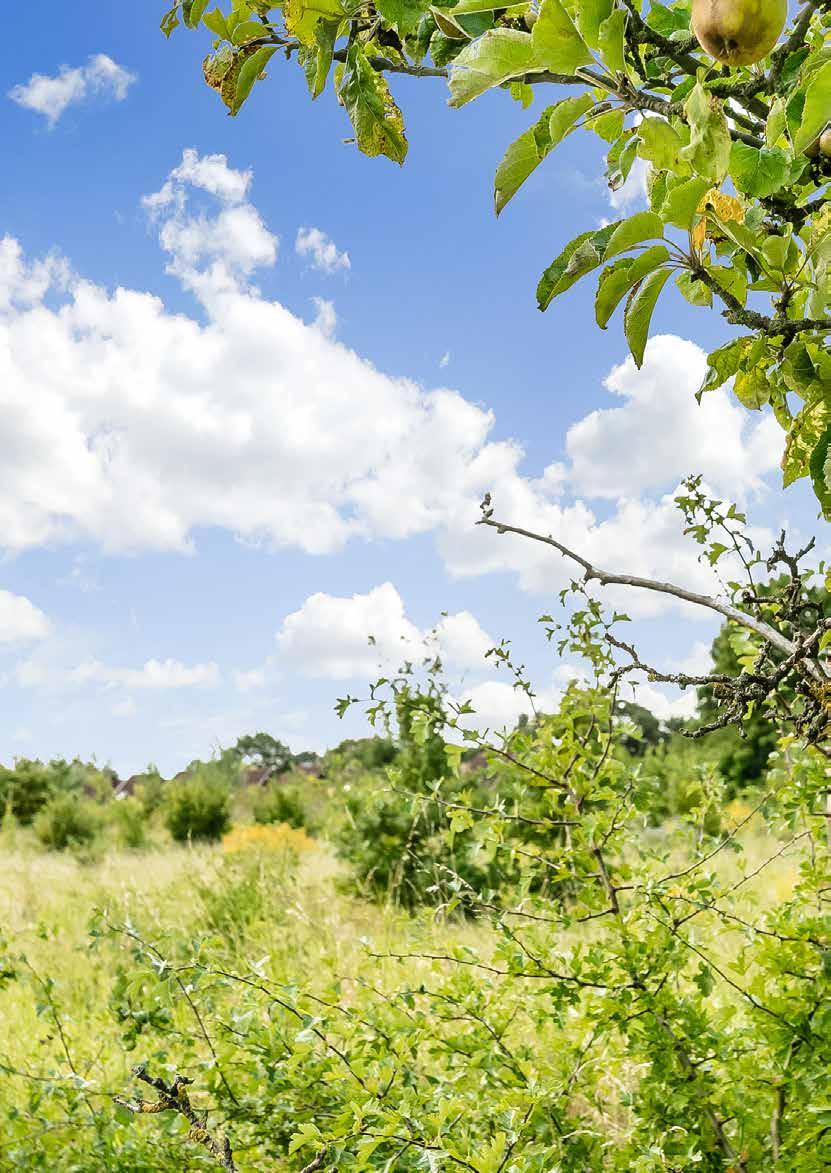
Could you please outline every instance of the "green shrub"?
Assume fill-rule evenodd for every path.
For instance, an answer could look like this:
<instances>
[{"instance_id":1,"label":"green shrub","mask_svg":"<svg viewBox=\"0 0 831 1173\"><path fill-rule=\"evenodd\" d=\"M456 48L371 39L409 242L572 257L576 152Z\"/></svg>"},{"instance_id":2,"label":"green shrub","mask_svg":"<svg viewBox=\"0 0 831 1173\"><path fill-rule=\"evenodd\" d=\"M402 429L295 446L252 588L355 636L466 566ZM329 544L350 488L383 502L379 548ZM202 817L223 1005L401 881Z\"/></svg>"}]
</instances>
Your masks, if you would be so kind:
<instances>
[{"instance_id":1,"label":"green shrub","mask_svg":"<svg viewBox=\"0 0 831 1173\"><path fill-rule=\"evenodd\" d=\"M134 794L141 804L144 811L145 817L149 817L162 806L164 798L165 782L156 766L150 766L144 774L138 776L139 780L135 783Z\"/></svg>"},{"instance_id":2,"label":"green shrub","mask_svg":"<svg viewBox=\"0 0 831 1173\"><path fill-rule=\"evenodd\" d=\"M261 824L284 823L296 828L309 827L309 813L303 800L299 786L282 784L278 781L274 781L256 792L252 806L253 816L256 822Z\"/></svg>"},{"instance_id":3,"label":"green shrub","mask_svg":"<svg viewBox=\"0 0 831 1173\"><path fill-rule=\"evenodd\" d=\"M19 759L13 769L0 767L0 803L4 810L9 810L21 824L30 824L38 813L46 804L52 796L55 790L53 773L48 766L39 761Z\"/></svg>"},{"instance_id":4,"label":"green shrub","mask_svg":"<svg viewBox=\"0 0 831 1173\"><path fill-rule=\"evenodd\" d=\"M50 850L64 850L68 848L86 846L95 841L100 829L100 814L93 802L67 794L59 794L50 799L41 809L34 822L35 833L42 844Z\"/></svg>"},{"instance_id":5,"label":"green shrub","mask_svg":"<svg viewBox=\"0 0 831 1173\"><path fill-rule=\"evenodd\" d=\"M165 786L164 809L165 823L173 838L179 842L198 839L213 840L220 838L230 825L230 789L224 781L203 771L198 771L191 775L172 781Z\"/></svg>"},{"instance_id":6,"label":"green shrub","mask_svg":"<svg viewBox=\"0 0 831 1173\"><path fill-rule=\"evenodd\" d=\"M134 849L142 847L146 844L146 816L144 807L139 799L134 796L128 796L113 802L110 812L110 817L115 830L118 842L121 846Z\"/></svg>"}]
</instances>

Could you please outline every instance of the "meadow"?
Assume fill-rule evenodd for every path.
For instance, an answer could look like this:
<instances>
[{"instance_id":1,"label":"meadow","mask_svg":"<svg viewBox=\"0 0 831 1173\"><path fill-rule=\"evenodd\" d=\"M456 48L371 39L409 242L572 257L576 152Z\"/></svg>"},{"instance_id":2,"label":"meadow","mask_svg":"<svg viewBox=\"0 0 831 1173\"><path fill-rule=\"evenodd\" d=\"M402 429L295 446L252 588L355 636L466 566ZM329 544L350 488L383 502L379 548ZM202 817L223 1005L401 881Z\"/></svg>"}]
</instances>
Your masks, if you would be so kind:
<instances>
[{"instance_id":1,"label":"meadow","mask_svg":"<svg viewBox=\"0 0 831 1173\"><path fill-rule=\"evenodd\" d=\"M293 1138L310 1138L341 1110L342 1084L353 1084L371 1100L396 1078L395 1064L411 1064L404 1084L444 1089L446 1131L452 1138L456 1116L495 1096L505 1101L485 1125L496 1138L505 1104L521 1103L530 1083L557 1099L560 1129L579 1131L592 1118L610 1153L627 1144L634 1126L629 1106L645 1071L618 1037L593 1041L593 1021L608 997L555 1007L520 975L503 977L505 936L486 920L424 908L407 912L390 901L372 902L345 890L345 868L328 844L282 824L238 826L220 844L184 845L160 841L135 850L110 845L94 854L42 851L29 830L5 828L0 864L0 914L5 938L0 995L0 1116L4 1138L0 1167L77 1171L211 1168L217 1164L181 1114L132 1113L119 1099L135 1104L147 1090L130 1073L136 1063L167 1080L178 1072L194 1080L189 1095L213 1135L228 1134L239 1170L300 1169L310 1157L291 1154ZM735 915L749 919L791 897L798 875L792 853L740 802L726 816L742 850L717 857L718 882L731 885L747 874ZM736 958L744 927L709 915L696 940L734 978L751 976ZM590 948L597 934L593 922L561 932L540 923L534 947L551 954ZM386 1168L444 1168L402 1137ZM742 999L727 986L718 992L720 1016L746 1015ZM496 1168L482 1139L476 1169ZM671 827L642 832L647 837L673 839ZM677 851L670 859L678 871L693 861ZM367 1143L378 1143L366 1110Z\"/></svg>"}]
</instances>

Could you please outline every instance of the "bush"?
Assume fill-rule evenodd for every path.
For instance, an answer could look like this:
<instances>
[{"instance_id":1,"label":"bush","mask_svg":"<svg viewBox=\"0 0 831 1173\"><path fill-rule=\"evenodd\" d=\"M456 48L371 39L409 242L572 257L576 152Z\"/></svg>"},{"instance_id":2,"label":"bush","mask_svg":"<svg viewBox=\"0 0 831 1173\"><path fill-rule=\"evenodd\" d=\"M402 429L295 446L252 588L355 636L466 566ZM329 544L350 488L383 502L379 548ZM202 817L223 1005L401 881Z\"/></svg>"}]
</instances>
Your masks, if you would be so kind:
<instances>
[{"instance_id":1,"label":"bush","mask_svg":"<svg viewBox=\"0 0 831 1173\"><path fill-rule=\"evenodd\" d=\"M39 761L19 759L13 769L0 767L0 803L4 809L10 810L21 824L30 824L38 813L47 803L55 791L53 773L48 766Z\"/></svg>"},{"instance_id":2,"label":"bush","mask_svg":"<svg viewBox=\"0 0 831 1173\"><path fill-rule=\"evenodd\" d=\"M309 814L302 798L299 787L274 781L256 793L252 806L254 820L260 824L279 824L284 823L294 828L309 827Z\"/></svg>"},{"instance_id":3,"label":"bush","mask_svg":"<svg viewBox=\"0 0 831 1173\"><path fill-rule=\"evenodd\" d=\"M113 803L111 808L110 817L116 832L117 839L120 845L126 848L136 849L144 846L146 842L146 816L144 807L141 801L135 796L128 796Z\"/></svg>"},{"instance_id":4,"label":"bush","mask_svg":"<svg viewBox=\"0 0 831 1173\"><path fill-rule=\"evenodd\" d=\"M68 848L85 846L93 842L97 836L100 828L100 815L94 803L68 794L54 796L45 804L35 819L34 826L35 832L42 844L50 850L64 850Z\"/></svg>"},{"instance_id":5,"label":"bush","mask_svg":"<svg viewBox=\"0 0 831 1173\"><path fill-rule=\"evenodd\" d=\"M174 839L181 842L196 839L215 840L220 838L230 825L230 789L223 780L200 771L167 784L165 791L165 823Z\"/></svg>"}]
</instances>

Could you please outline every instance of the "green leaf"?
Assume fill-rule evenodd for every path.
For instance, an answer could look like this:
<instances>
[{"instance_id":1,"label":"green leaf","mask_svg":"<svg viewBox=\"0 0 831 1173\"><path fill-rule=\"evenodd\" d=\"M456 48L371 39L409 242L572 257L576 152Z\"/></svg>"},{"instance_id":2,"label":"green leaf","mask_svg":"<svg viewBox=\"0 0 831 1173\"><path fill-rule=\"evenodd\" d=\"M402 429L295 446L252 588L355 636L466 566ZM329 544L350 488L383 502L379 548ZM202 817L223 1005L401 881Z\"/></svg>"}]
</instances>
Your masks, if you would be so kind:
<instances>
[{"instance_id":1,"label":"green leaf","mask_svg":"<svg viewBox=\"0 0 831 1173\"><path fill-rule=\"evenodd\" d=\"M184 0L182 7L182 15L186 27L193 29L197 28L201 20L209 0Z\"/></svg>"},{"instance_id":2,"label":"green leaf","mask_svg":"<svg viewBox=\"0 0 831 1173\"><path fill-rule=\"evenodd\" d=\"M375 6L377 10L392 27L396 29L400 37L410 36L416 30L421 19L428 6L420 3L416 0L376 0ZM461 5L457 6L461 12Z\"/></svg>"},{"instance_id":3,"label":"green leaf","mask_svg":"<svg viewBox=\"0 0 831 1173\"><path fill-rule=\"evenodd\" d=\"M688 271L684 271L675 278L676 285L687 301L696 306L711 306L713 296L710 288Z\"/></svg>"},{"instance_id":4,"label":"green leaf","mask_svg":"<svg viewBox=\"0 0 831 1173\"><path fill-rule=\"evenodd\" d=\"M537 287L537 298L538 308L542 311L546 310L554 298L569 288L582 276L601 264L607 243L618 223L615 222L601 229L584 232L570 242L544 272Z\"/></svg>"},{"instance_id":5,"label":"green leaf","mask_svg":"<svg viewBox=\"0 0 831 1173\"><path fill-rule=\"evenodd\" d=\"M692 227L693 220L698 207L703 196L710 186L709 181L700 177L692 177L672 189L668 194L660 210L660 214L663 221L681 229L688 230Z\"/></svg>"},{"instance_id":6,"label":"green leaf","mask_svg":"<svg viewBox=\"0 0 831 1173\"><path fill-rule=\"evenodd\" d=\"M690 144L680 152L681 158L689 162L696 173L712 180L714 184L720 184L728 172L731 148L731 138L725 115L721 106L704 88L699 80L684 104L685 114L691 130Z\"/></svg>"},{"instance_id":7,"label":"green leaf","mask_svg":"<svg viewBox=\"0 0 831 1173\"><path fill-rule=\"evenodd\" d=\"M529 71L535 63L531 35L512 29L499 28L488 31L480 38L464 47L452 64L449 83L451 107L461 107L491 88Z\"/></svg>"},{"instance_id":8,"label":"green leaf","mask_svg":"<svg viewBox=\"0 0 831 1173\"><path fill-rule=\"evenodd\" d=\"M235 27L231 36L231 39L234 45L241 46L249 41L262 38L267 35L267 31L261 22L257 21L250 20L242 22Z\"/></svg>"},{"instance_id":9,"label":"green leaf","mask_svg":"<svg viewBox=\"0 0 831 1173\"><path fill-rule=\"evenodd\" d=\"M634 130L626 130L611 147L607 155L606 179L611 190L617 190L626 180L637 153L638 141L634 136Z\"/></svg>"},{"instance_id":10,"label":"green leaf","mask_svg":"<svg viewBox=\"0 0 831 1173\"><path fill-rule=\"evenodd\" d=\"M223 12L217 7L210 12L206 12L203 16L203 24L219 38L229 40L230 34Z\"/></svg>"},{"instance_id":11,"label":"green leaf","mask_svg":"<svg viewBox=\"0 0 831 1173\"><path fill-rule=\"evenodd\" d=\"M316 27L321 20L340 20L346 15L340 0L285 0L284 9L284 19L287 31L307 46L314 48Z\"/></svg>"},{"instance_id":12,"label":"green leaf","mask_svg":"<svg viewBox=\"0 0 831 1173\"><path fill-rule=\"evenodd\" d=\"M336 21L320 21L315 30L316 49L304 48L305 56L301 58L312 99L316 99L324 90L333 59L335 43L340 23Z\"/></svg>"},{"instance_id":13,"label":"green leaf","mask_svg":"<svg viewBox=\"0 0 831 1173\"><path fill-rule=\"evenodd\" d=\"M802 153L820 134L831 117L831 60L824 63L814 74L805 92L805 100L799 127L794 139L794 149L797 154Z\"/></svg>"},{"instance_id":14,"label":"green leaf","mask_svg":"<svg viewBox=\"0 0 831 1173\"><path fill-rule=\"evenodd\" d=\"M809 464L809 471L816 496L819 501L826 519L831 520L831 424L824 431L811 454Z\"/></svg>"},{"instance_id":15,"label":"green leaf","mask_svg":"<svg viewBox=\"0 0 831 1173\"><path fill-rule=\"evenodd\" d=\"M767 146L774 147L784 132L786 125L785 101L781 96L776 98L771 105L770 112L767 118L765 128L765 138Z\"/></svg>"},{"instance_id":16,"label":"green leaf","mask_svg":"<svg viewBox=\"0 0 831 1173\"><path fill-rule=\"evenodd\" d=\"M606 67L612 75L625 73L624 42L624 34L627 16L623 9L616 8L600 27L598 42L598 49Z\"/></svg>"},{"instance_id":17,"label":"green leaf","mask_svg":"<svg viewBox=\"0 0 831 1173\"><path fill-rule=\"evenodd\" d=\"M663 224L661 218L653 211L641 211L620 223L612 235L607 246L604 259L607 260L646 240L653 239L660 239L663 235Z\"/></svg>"},{"instance_id":18,"label":"green leaf","mask_svg":"<svg viewBox=\"0 0 831 1173\"><path fill-rule=\"evenodd\" d=\"M743 355L754 340L754 336L744 336L733 340L712 352L708 356L708 368L701 386L696 394L698 401L706 393L719 387L738 370Z\"/></svg>"},{"instance_id":19,"label":"green leaf","mask_svg":"<svg viewBox=\"0 0 831 1173\"><path fill-rule=\"evenodd\" d=\"M638 282L669 259L669 250L663 245L656 245L636 257L623 258L604 269L600 276L595 301L595 316L599 327L605 329L613 313L626 293Z\"/></svg>"},{"instance_id":20,"label":"green leaf","mask_svg":"<svg viewBox=\"0 0 831 1173\"><path fill-rule=\"evenodd\" d=\"M785 451L782 461L784 488L796 480L810 473L810 461L812 456L831 424L831 400L820 391L821 398L817 398L806 404L793 421L787 439Z\"/></svg>"},{"instance_id":21,"label":"green leaf","mask_svg":"<svg viewBox=\"0 0 831 1173\"><path fill-rule=\"evenodd\" d=\"M619 138L623 130L625 116L622 110L610 110L596 117L586 118L586 126L605 141L611 143Z\"/></svg>"},{"instance_id":22,"label":"green leaf","mask_svg":"<svg viewBox=\"0 0 831 1173\"><path fill-rule=\"evenodd\" d=\"M736 265L730 266L714 266L709 268L709 272L719 285L744 305L747 297L747 281L743 272Z\"/></svg>"},{"instance_id":23,"label":"green leaf","mask_svg":"<svg viewBox=\"0 0 831 1173\"><path fill-rule=\"evenodd\" d=\"M680 168L682 174L688 172L689 168L683 162L681 157L684 146L684 141L677 131L667 122L661 118L647 116L637 128L638 144L638 155L660 170L668 170L678 174Z\"/></svg>"},{"instance_id":24,"label":"green leaf","mask_svg":"<svg viewBox=\"0 0 831 1173\"><path fill-rule=\"evenodd\" d=\"M391 96L384 77L373 70L361 46L354 42L348 52L345 72L339 90L339 94L355 131L357 145L363 153L373 157L383 155L402 165L408 150L401 113Z\"/></svg>"},{"instance_id":25,"label":"green leaf","mask_svg":"<svg viewBox=\"0 0 831 1173\"><path fill-rule=\"evenodd\" d=\"M581 0L577 14L580 32L585 42L592 48L597 49L600 28L604 21L611 15L613 8L613 0Z\"/></svg>"},{"instance_id":26,"label":"green leaf","mask_svg":"<svg viewBox=\"0 0 831 1173\"><path fill-rule=\"evenodd\" d=\"M630 294L624 310L624 332L637 367L641 368L652 315L658 298L670 274L669 269L658 269L647 277L640 285L635 287Z\"/></svg>"},{"instance_id":27,"label":"green leaf","mask_svg":"<svg viewBox=\"0 0 831 1173\"><path fill-rule=\"evenodd\" d=\"M759 149L741 142L733 142L730 157L730 175L738 190L746 194L760 199L771 195L780 190L790 177L790 158L781 150L767 147Z\"/></svg>"},{"instance_id":28,"label":"green leaf","mask_svg":"<svg viewBox=\"0 0 831 1173\"><path fill-rule=\"evenodd\" d=\"M500 213L522 184L550 152L570 131L581 115L594 105L594 99L589 93L566 99L554 106L549 106L542 114L537 123L511 144L497 169L494 194L496 215Z\"/></svg>"},{"instance_id":29,"label":"green leaf","mask_svg":"<svg viewBox=\"0 0 831 1173\"><path fill-rule=\"evenodd\" d=\"M572 75L577 68L592 61L592 55L560 0L542 0L538 17L534 25L531 36L536 67L551 72Z\"/></svg>"},{"instance_id":30,"label":"green leaf","mask_svg":"<svg viewBox=\"0 0 831 1173\"><path fill-rule=\"evenodd\" d=\"M177 2L174 6L165 13L160 23L160 27L165 36L169 38L172 33L180 23L179 17L180 3Z\"/></svg>"},{"instance_id":31,"label":"green leaf","mask_svg":"<svg viewBox=\"0 0 831 1173\"><path fill-rule=\"evenodd\" d=\"M276 51L277 46L262 46L246 57L237 76L233 101L230 107L230 113L235 116L239 111L249 95L256 81L261 75L268 62Z\"/></svg>"}]
</instances>

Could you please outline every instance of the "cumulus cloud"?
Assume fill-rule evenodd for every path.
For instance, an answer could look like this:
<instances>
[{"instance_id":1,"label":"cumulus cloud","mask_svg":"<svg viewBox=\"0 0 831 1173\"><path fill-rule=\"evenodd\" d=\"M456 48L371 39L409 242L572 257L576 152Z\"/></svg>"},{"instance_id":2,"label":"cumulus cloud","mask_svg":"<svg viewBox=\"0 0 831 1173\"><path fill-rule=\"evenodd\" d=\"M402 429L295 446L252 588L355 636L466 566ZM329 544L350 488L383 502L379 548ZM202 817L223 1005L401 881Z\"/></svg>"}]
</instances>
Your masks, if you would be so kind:
<instances>
[{"instance_id":1,"label":"cumulus cloud","mask_svg":"<svg viewBox=\"0 0 831 1173\"><path fill-rule=\"evenodd\" d=\"M781 432L772 416L762 416L749 426L747 414L724 390L703 397L700 406L694 398L706 371L706 358L699 346L670 334L651 338L642 368L638 371L631 356L612 370L603 384L623 405L594 411L569 428L565 445L571 462L569 477L574 489L591 497L618 497L666 487L675 482L683 469L693 470L718 483L722 491L742 496L761 487L761 477L776 467L781 447Z\"/></svg>"},{"instance_id":2,"label":"cumulus cloud","mask_svg":"<svg viewBox=\"0 0 831 1173\"><path fill-rule=\"evenodd\" d=\"M80 104L94 96L108 97L116 101L123 101L127 96L130 86L137 80L136 76L105 54L98 54L90 57L86 65L74 68L63 65L55 76L34 73L27 83L14 86L8 93L9 98L17 104L44 116L51 128L70 106Z\"/></svg>"},{"instance_id":3,"label":"cumulus cloud","mask_svg":"<svg viewBox=\"0 0 831 1173\"><path fill-rule=\"evenodd\" d=\"M629 215L638 205L646 202L648 197L647 188L647 181L649 170L649 164L642 159L636 157L624 183L615 190L610 190L608 196L611 207L616 211Z\"/></svg>"},{"instance_id":4,"label":"cumulus cloud","mask_svg":"<svg viewBox=\"0 0 831 1173\"><path fill-rule=\"evenodd\" d=\"M364 593L342 598L318 592L307 598L302 607L285 618L277 635L277 641L282 660L309 676L332 679L370 676L379 667L396 667L406 660L416 661L427 655L438 654L452 667L460 670L482 668L484 655L494 642L469 612L445 615L434 630L422 630L407 617L403 600L392 583L387 582Z\"/></svg>"},{"instance_id":5,"label":"cumulus cloud","mask_svg":"<svg viewBox=\"0 0 831 1173\"><path fill-rule=\"evenodd\" d=\"M50 634L51 626L47 616L27 598L0 589L0 644L31 642L44 639Z\"/></svg>"},{"instance_id":6,"label":"cumulus cloud","mask_svg":"<svg viewBox=\"0 0 831 1173\"><path fill-rule=\"evenodd\" d=\"M295 243L295 250L298 256L308 259L313 268L329 275L339 271L347 271L352 267L348 252L339 250L325 232L315 227L301 227L298 231Z\"/></svg>"},{"instance_id":7,"label":"cumulus cloud","mask_svg":"<svg viewBox=\"0 0 831 1173\"><path fill-rule=\"evenodd\" d=\"M236 670L233 674L233 680L236 690L244 693L264 688L266 683L266 676L265 669L261 668L256 668L248 670Z\"/></svg>"},{"instance_id":8,"label":"cumulus cloud","mask_svg":"<svg viewBox=\"0 0 831 1173\"><path fill-rule=\"evenodd\" d=\"M500 518L554 534L598 562L638 573L659 573L712 589L713 580L680 530L670 494L678 478L704 464L715 489L753 490L771 459L773 429L766 423L752 426L721 390L697 408L691 392L704 355L694 345L672 337L651 340L641 373L626 363L612 371L606 387L623 402L575 424L568 436L568 459L531 478L522 470L523 448L512 440L493 440L494 413L445 387L426 389L407 379L387 375L334 338L335 308L319 299L316 320L307 323L251 284L256 270L275 264L279 245L250 200L251 172L232 169L225 157L188 151L157 192L144 200L172 272L199 302L201 319L171 312L150 293L122 288L111 291L77 277L61 259L26 261L16 240L0 240L0 401L4 423L4 460L0 468L0 535L8 552L60 541L91 540L108 550L189 550L198 528L219 527L248 540L325 555L353 540L402 539L433 532L450 570L457 575L510 571L528 591L553 592L574 572L548 548L474 527L483 492L492 491ZM646 423L656 410L666 431L659 437ZM723 465L719 467L708 430L716 432ZM615 502L599 511L588 503L594 498Z\"/></svg>"},{"instance_id":9,"label":"cumulus cloud","mask_svg":"<svg viewBox=\"0 0 831 1173\"><path fill-rule=\"evenodd\" d=\"M86 660L72 668L59 667L40 660L28 660L18 665L16 672L17 681L22 687L39 688L73 687L96 684L108 689L117 688L159 690L212 687L220 683L219 667L213 662L186 665L175 659L169 658L162 661L150 659L139 668L109 666L93 659Z\"/></svg>"}]
</instances>

